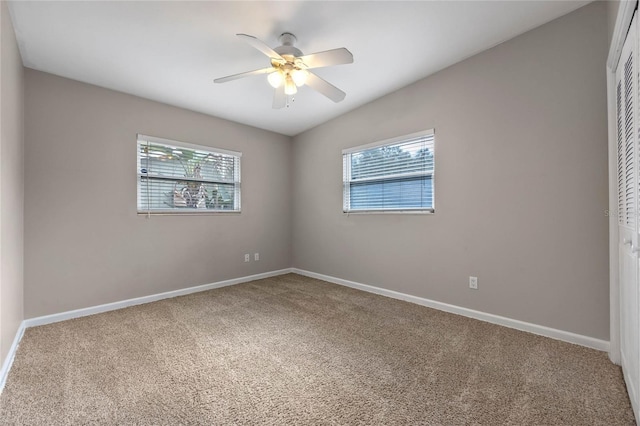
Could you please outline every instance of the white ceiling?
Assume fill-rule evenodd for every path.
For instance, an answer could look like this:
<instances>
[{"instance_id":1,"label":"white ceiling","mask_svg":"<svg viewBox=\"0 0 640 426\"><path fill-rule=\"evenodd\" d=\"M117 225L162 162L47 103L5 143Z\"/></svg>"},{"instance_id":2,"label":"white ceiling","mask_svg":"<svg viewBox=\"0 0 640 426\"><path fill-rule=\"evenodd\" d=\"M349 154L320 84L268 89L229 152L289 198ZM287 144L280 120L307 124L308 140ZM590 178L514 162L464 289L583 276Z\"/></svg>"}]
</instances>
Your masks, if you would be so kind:
<instances>
[{"instance_id":1,"label":"white ceiling","mask_svg":"<svg viewBox=\"0 0 640 426\"><path fill-rule=\"evenodd\" d=\"M9 5L25 67L31 68L289 135L297 134L504 41L585 5L590 1L473 1L389 2L371 1L301 2L159 2L155 1L71 2L13 2ZM271 109L273 92L264 75L215 85L212 79L268 66L268 58L235 36L239 33L252 34L275 48L281 32L292 32L299 38L296 46L306 54L341 47L347 47L354 55L354 64L318 69L317 74L346 92L346 100L336 104L305 86L299 91L291 108Z\"/></svg>"}]
</instances>

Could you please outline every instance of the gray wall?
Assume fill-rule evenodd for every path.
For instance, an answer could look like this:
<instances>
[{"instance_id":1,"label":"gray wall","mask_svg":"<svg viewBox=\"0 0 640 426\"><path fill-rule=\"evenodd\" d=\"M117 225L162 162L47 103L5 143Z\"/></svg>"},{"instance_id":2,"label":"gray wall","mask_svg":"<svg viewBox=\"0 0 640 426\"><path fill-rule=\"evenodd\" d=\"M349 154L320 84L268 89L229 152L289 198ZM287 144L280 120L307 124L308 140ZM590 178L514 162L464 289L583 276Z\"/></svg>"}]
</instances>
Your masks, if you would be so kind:
<instances>
[{"instance_id":1,"label":"gray wall","mask_svg":"<svg viewBox=\"0 0 640 426\"><path fill-rule=\"evenodd\" d=\"M290 248L291 237L290 170L291 141L288 137L39 72L27 69L25 99L25 316L29 318L290 267L291 263ZM146 217L136 215L136 132L197 144L242 151L242 214ZM244 263L242 254L260 252L260 261Z\"/></svg>"},{"instance_id":2,"label":"gray wall","mask_svg":"<svg viewBox=\"0 0 640 426\"><path fill-rule=\"evenodd\" d=\"M606 97L604 62L607 54L611 6L597 2L293 138L287 137L27 69L26 73L25 112L25 317L33 317L294 266L299 268L608 340L607 188ZM243 212L239 215L140 217L136 216L135 136L136 132L243 152ZM341 210L341 149L429 128L436 128L436 213L432 215L342 215ZM468 290L468 275L478 275L480 291ZM243 263L243 253L261 253L260 262ZM3 292L2 319L7 309Z\"/></svg>"},{"instance_id":3,"label":"gray wall","mask_svg":"<svg viewBox=\"0 0 640 426\"><path fill-rule=\"evenodd\" d=\"M1 59L0 82L0 365L4 360L13 341L20 323L23 319L23 215L24 191L23 108L24 94L23 67L6 2L0 3Z\"/></svg>"},{"instance_id":4,"label":"gray wall","mask_svg":"<svg viewBox=\"0 0 640 426\"><path fill-rule=\"evenodd\" d=\"M607 161L607 115L605 63L607 52L607 15L604 3L594 3L293 138L293 266L298 268L585 335L608 340L609 326L608 259L608 223L604 211L608 206ZM436 134L435 215L344 215L341 211L341 149L435 127ZM468 289L468 276L479 276L479 291Z\"/></svg>"}]
</instances>

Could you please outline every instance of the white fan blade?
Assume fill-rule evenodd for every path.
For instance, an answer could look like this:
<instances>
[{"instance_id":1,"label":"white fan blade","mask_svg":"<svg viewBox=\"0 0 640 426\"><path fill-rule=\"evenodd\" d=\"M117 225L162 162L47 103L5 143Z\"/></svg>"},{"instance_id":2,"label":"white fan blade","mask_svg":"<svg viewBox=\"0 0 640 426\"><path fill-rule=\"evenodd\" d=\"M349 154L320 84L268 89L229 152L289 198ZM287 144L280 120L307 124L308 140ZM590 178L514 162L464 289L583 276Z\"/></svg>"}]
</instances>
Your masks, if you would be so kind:
<instances>
[{"instance_id":1,"label":"white fan blade","mask_svg":"<svg viewBox=\"0 0 640 426\"><path fill-rule=\"evenodd\" d=\"M235 34L244 40L252 46L267 56L271 58L277 59L284 60L284 58L263 42L255 37L245 34Z\"/></svg>"},{"instance_id":2,"label":"white fan blade","mask_svg":"<svg viewBox=\"0 0 640 426\"><path fill-rule=\"evenodd\" d=\"M318 68L336 65L353 63L353 56L350 51L345 48L336 49L325 51L307 55L297 58L303 62L308 68Z\"/></svg>"},{"instance_id":3,"label":"white fan blade","mask_svg":"<svg viewBox=\"0 0 640 426\"><path fill-rule=\"evenodd\" d=\"M265 68L257 70L236 74L220 78L214 80L214 83L222 83L242 78L256 75L267 74L272 72L277 69L270 67L269 68Z\"/></svg>"},{"instance_id":4,"label":"white fan blade","mask_svg":"<svg viewBox=\"0 0 640 426\"><path fill-rule=\"evenodd\" d=\"M280 109L286 106L286 97L284 84L282 84L277 88L275 89L273 103L273 109Z\"/></svg>"},{"instance_id":5,"label":"white fan blade","mask_svg":"<svg viewBox=\"0 0 640 426\"><path fill-rule=\"evenodd\" d=\"M310 71L305 84L327 97L336 103L341 101L346 97L346 93L319 77L315 74Z\"/></svg>"}]
</instances>

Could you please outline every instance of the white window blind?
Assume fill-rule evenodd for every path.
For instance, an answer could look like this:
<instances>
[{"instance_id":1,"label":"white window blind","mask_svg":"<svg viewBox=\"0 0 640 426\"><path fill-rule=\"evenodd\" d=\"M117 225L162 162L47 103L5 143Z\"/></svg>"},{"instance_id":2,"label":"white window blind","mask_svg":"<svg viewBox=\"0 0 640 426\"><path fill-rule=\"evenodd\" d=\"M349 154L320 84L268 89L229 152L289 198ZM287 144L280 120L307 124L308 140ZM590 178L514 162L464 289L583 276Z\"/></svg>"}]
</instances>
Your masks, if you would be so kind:
<instances>
[{"instance_id":1,"label":"white window blind","mask_svg":"<svg viewBox=\"0 0 640 426\"><path fill-rule=\"evenodd\" d=\"M434 212L434 130L429 130L392 139L343 150L343 212Z\"/></svg>"},{"instance_id":2,"label":"white window blind","mask_svg":"<svg viewBox=\"0 0 640 426\"><path fill-rule=\"evenodd\" d=\"M217 212L240 212L240 167L241 153L142 135L138 135L137 142L138 192L137 213L152 214L196 213Z\"/></svg>"}]
</instances>

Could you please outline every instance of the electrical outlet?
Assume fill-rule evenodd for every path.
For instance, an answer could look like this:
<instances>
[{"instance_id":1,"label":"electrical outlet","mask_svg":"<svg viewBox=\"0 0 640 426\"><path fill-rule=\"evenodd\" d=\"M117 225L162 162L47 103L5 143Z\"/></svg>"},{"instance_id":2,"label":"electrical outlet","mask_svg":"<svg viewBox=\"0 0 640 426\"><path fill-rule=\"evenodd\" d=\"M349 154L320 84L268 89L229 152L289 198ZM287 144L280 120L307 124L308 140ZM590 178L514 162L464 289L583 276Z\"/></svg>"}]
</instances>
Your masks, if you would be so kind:
<instances>
[{"instance_id":1,"label":"electrical outlet","mask_svg":"<svg viewBox=\"0 0 640 426\"><path fill-rule=\"evenodd\" d=\"M250 256L249 254L245 254L244 257L244 262L249 262L250 260Z\"/></svg>"},{"instance_id":2,"label":"electrical outlet","mask_svg":"<svg viewBox=\"0 0 640 426\"><path fill-rule=\"evenodd\" d=\"M472 289L478 289L478 278L476 277L470 276L469 279L469 288Z\"/></svg>"},{"instance_id":3,"label":"electrical outlet","mask_svg":"<svg viewBox=\"0 0 640 426\"><path fill-rule=\"evenodd\" d=\"M259 261L259 253L255 253L254 256L254 261Z\"/></svg>"}]
</instances>

